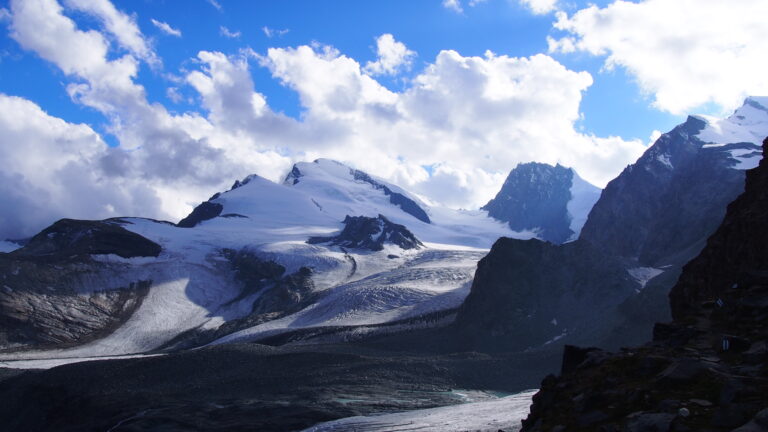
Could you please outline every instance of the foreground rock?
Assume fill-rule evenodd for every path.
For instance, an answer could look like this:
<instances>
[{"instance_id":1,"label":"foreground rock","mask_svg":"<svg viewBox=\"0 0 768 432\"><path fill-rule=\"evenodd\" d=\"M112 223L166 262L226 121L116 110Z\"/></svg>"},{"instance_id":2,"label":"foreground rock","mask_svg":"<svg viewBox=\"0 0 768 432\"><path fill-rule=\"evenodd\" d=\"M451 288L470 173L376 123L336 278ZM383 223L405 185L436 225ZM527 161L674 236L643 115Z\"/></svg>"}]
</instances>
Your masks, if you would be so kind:
<instances>
[{"instance_id":1,"label":"foreground rock","mask_svg":"<svg viewBox=\"0 0 768 432\"><path fill-rule=\"evenodd\" d=\"M548 376L542 383L541 390L534 398L531 414L524 423L523 431L715 431L736 430L740 432L768 430L768 327L768 255L765 248L768 240L768 162L762 160L759 167L748 172L745 193L729 205L725 219L699 256L686 265L670 296L674 321L669 324L657 324L654 331L654 341L641 347L610 354L594 349L567 348L564 357L561 377ZM767 138L763 144L765 150L768 145Z\"/></svg>"},{"instance_id":2,"label":"foreground rock","mask_svg":"<svg viewBox=\"0 0 768 432\"><path fill-rule=\"evenodd\" d=\"M586 242L576 242L558 246L535 239L521 240L501 238L494 245L490 253L479 262L470 294L460 308L455 325L467 349L506 351L522 351L554 343L570 334L582 342L604 338L615 321L615 308L634 293L636 283L625 270L622 261L604 254Z\"/></svg>"}]
</instances>

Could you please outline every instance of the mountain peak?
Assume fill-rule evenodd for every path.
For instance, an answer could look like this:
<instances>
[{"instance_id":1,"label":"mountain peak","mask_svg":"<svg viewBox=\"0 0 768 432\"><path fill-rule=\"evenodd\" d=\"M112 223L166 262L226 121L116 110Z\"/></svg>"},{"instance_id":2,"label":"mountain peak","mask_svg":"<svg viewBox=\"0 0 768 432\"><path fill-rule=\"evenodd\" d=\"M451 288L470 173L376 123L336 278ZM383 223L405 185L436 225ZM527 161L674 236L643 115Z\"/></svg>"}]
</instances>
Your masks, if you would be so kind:
<instances>
[{"instance_id":1,"label":"mountain peak","mask_svg":"<svg viewBox=\"0 0 768 432\"><path fill-rule=\"evenodd\" d=\"M715 146L736 143L749 143L759 146L768 134L768 97L752 96L746 98L743 105L735 110L733 114L724 119L703 115L695 116L705 122L705 126L697 135L700 140L709 146Z\"/></svg>"},{"instance_id":2,"label":"mountain peak","mask_svg":"<svg viewBox=\"0 0 768 432\"><path fill-rule=\"evenodd\" d=\"M517 231L526 230L536 230L542 239L556 243L562 243L577 237L589 211L599 197L600 189L581 179L574 170L558 164L554 166L538 162L520 163L511 171L498 194L481 209L488 211L491 217L509 224L510 228Z\"/></svg>"},{"instance_id":3,"label":"mountain peak","mask_svg":"<svg viewBox=\"0 0 768 432\"><path fill-rule=\"evenodd\" d=\"M300 162L295 164L283 182L284 185L297 187L304 190L324 194L333 189L349 192L350 188L359 189L361 185L366 192L371 191L377 194L383 193L388 199L389 203L398 207L406 213L425 223L432 223L428 214L424 209L423 204L416 198L411 196L401 188L374 177L363 171L352 168L340 162L330 159L318 159L313 162ZM356 199L352 196L345 196L345 200L352 202ZM347 192L340 192L341 196Z\"/></svg>"}]
</instances>

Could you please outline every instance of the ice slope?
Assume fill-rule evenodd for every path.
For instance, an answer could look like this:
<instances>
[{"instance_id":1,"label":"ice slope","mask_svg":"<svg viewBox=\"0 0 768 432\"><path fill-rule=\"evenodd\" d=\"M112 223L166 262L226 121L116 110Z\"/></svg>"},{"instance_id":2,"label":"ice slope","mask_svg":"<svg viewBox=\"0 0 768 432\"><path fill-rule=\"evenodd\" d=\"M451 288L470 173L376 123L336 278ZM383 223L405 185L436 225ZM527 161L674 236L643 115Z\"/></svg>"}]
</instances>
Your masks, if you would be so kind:
<instances>
[{"instance_id":1,"label":"ice slope","mask_svg":"<svg viewBox=\"0 0 768 432\"><path fill-rule=\"evenodd\" d=\"M600 197L602 190L581 178L575 170L571 169L573 175L570 190L571 197L566 206L570 222L570 228L573 234L570 240L574 240L578 238L581 231L593 206L597 202Z\"/></svg>"},{"instance_id":2,"label":"ice slope","mask_svg":"<svg viewBox=\"0 0 768 432\"><path fill-rule=\"evenodd\" d=\"M511 432L521 430L521 421L529 415L531 399L538 390L530 390L514 395L443 407L377 415L350 417L316 425L303 431L307 432L398 431L442 432L478 431L496 432L500 430Z\"/></svg>"},{"instance_id":3,"label":"ice slope","mask_svg":"<svg viewBox=\"0 0 768 432\"><path fill-rule=\"evenodd\" d=\"M210 201L223 207L220 216L200 223L192 228L181 228L170 223L138 218L123 218L118 221L127 229L162 245L160 257L123 259L116 256L93 256L97 262L115 270L120 283L131 280L153 280L149 293L128 321L107 337L75 348L1 355L0 360L41 359L131 355L156 350L180 334L193 329L215 329L225 322L248 315L258 292L232 303L242 290L223 251L248 249L264 260L272 260L286 268L286 275L306 266L313 270L312 279L320 300L299 313L244 331L220 342L247 339L272 332L282 332L297 328L382 323L458 306L467 294L476 263L499 236L529 238L533 234L514 232L482 211L461 211L429 206L395 186L374 178L357 179L353 169L332 161L321 160L297 165L293 171L302 173L298 182L275 183L255 175L250 176L231 190L217 195ZM341 230L344 216L376 216L380 214L407 227L426 245L426 249L405 251L393 246L377 253L305 243L309 237L331 235ZM399 193L398 203L411 202L428 214L429 223L416 217L390 198ZM110 287L98 284L83 290L105 289Z\"/></svg>"},{"instance_id":4,"label":"ice slope","mask_svg":"<svg viewBox=\"0 0 768 432\"><path fill-rule=\"evenodd\" d=\"M746 98L743 105L730 116L724 119L709 116L699 115L695 117L704 121L706 125L697 135L700 140L705 143L703 148L719 147L735 143L747 143L754 144L756 148L738 148L730 149L731 156L737 162L734 168L742 170L750 169L757 166L761 158L760 144L768 135L768 97L753 97Z\"/></svg>"},{"instance_id":5,"label":"ice slope","mask_svg":"<svg viewBox=\"0 0 768 432\"><path fill-rule=\"evenodd\" d=\"M234 333L214 342L213 344L252 341L299 329L332 326L359 326L379 324L407 319L434 312L458 307L468 294L477 262L487 252L482 250L442 250L430 249L425 251L412 252L394 268L376 272L366 272L369 276L336 286L314 304L294 314ZM381 261L381 253L354 255L360 267L365 268Z\"/></svg>"}]
</instances>

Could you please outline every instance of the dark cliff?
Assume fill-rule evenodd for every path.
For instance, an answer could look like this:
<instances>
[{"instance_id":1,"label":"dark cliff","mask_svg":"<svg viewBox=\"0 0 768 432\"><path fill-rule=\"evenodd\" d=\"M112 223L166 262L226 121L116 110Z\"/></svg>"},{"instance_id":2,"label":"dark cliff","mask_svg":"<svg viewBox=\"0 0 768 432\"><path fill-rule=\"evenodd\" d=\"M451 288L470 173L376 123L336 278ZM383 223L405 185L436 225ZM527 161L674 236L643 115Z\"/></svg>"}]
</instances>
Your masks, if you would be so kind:
<instances>
[{"instance_id":1,"label":"dark cliff","mask_svg":"<svg viewBox=\"0 0 768 432\"><path fill-rule=\"evenodd\" d=\"M729 206L723 222L697 257L684 267L682 275L669 295L674 319L670 324L657 324L654 330L654 341L643 346L611 354L595 349L566 348L561 377L549 376L542 383L540 392L535 396L530 415L524 422L523 431L717 431L734 430L741 432L768 430L768 256L766 248L768 238L768 163L763 159L758 167L748 172L745 192ZM764 152L768 144L767 138L763 144Z\"/></svg>"}]
</instances>

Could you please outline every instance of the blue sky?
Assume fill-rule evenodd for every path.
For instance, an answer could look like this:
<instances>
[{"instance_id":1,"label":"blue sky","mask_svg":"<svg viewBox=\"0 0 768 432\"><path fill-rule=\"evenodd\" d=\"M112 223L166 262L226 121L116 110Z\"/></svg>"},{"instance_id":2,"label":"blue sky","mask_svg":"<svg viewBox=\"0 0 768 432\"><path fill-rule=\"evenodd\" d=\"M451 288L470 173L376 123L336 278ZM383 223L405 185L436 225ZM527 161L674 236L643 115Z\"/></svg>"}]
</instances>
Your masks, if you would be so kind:
<instances>
[{"instance_id":1,"label":"blue sky","mask_svg":"<svg viewBox=\"0 0 768 432\"><path fill-rule=\"evenodd\" d=\"M185 68L200 50L215 50L227 53L236 53L245 46L261 53L270 47L288 47L308 44L314 41L334 46L344 54L363 62L376 60L375 37L389 32L419 55L412 69L401 76L381 80L389 89L399 89L441 50L453 49L465 56L482 56L487 49L501 55L524 57L547 51L546 36L559 33L552 29L553 14L535 15L523 5L509 1L487 1L458 13L441 6L440 1L414 1L364 2L352 0L315 1L308 0L256 1L218 1L219 10L206 0L174 1L113 1L121 11L135 15L141 29L151 38L167 72ZM579 126L582 130L600 135L616 135L628 139L647 139L653 130L667 130L684 120L684 116L666 113L650 106L650 100L621 69L601 72L602 58L579 54L554 56L570 69L589 71L596 82L584 94L581 110L584 116ZM103 121L100 114L71 101L62 84L67 79L49 64L21 48L5 31L0 40L3 54L0 72L0 91L29 98L53 114L75 122L87 122L96 126ZM252 72L258 90L266 95L272 108L294 117L299 117L301 107L296 93L282 86L263 68L254 68ZM145 67L141 77L151 100L166 104L177 110L195 110L195 104L173 104L164 93L169 82ZM152 25L152 19L164 22L183 32L181 38L169 37ZM589 4L606 5L608 1L572 2L568 9L576 10ZM71 14L72 18L84 26L99 27L86 16ZM228 38L221 35L221 25L241 35L236 38ZM267 38L264 28L289 31ZM718 107L702 107L696 112L717 113Z\"/></svg>"},{"instance_id":2,"label":"blue sky","mask_svg":"<svg viewBox=\"0 0 768 432\"><path fill-rule=\"evenodd\" d=\"M432 203L474 209L492 197L515 164L532 160L574 167L587 180L602 187L645 150L651 136L671 129L690 113L728 115L748 95L768 94L763 44L768 32L759 17L768 15L768 1L739 0L734 8L716 0L569 1L564 0L264 1L206 0L0 0L0 157L10 162L0 178L0 193L9 196L0 217L0 233L17 232L27 234L58 217L103 217L132 214L169 219L180 219L196 203L252 172L279 182L294 162L322 157L337 159L402 186Z\"/></svg>"}]
</instances>

